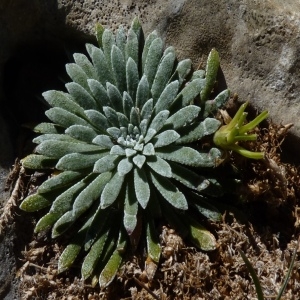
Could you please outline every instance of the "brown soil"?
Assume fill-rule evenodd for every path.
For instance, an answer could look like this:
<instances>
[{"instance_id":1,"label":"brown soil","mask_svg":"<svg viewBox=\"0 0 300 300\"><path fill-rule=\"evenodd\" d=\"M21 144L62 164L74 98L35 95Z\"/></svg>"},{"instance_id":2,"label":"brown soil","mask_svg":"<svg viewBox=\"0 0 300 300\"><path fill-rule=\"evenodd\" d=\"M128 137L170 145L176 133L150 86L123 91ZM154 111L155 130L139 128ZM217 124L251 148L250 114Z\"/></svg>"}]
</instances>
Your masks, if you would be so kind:
<instances>
[{"instance_id":1,"label":"brown soil","mask_svg":"<svg viewBox=\"0 0 300 300\"><path fill-rule=\"evenodd\" d=\"M28 237L19 247L22 251L16 276L20 279L19 299L152 299L257 299L254 283L238 250L242 250L253 265L261 284L266 299L275 299L287 273L294 250L299 254L297 240L299 235L300 219L300 177L298 168L289 163L283 163L280 158L281 145L290 126L266 124L264 128L256 130L259 136L258 142L247 146L254 150L266 152L266 159L262 161L250 161L234 155L223 164L230 164L241 172L243 185L240 191L240 203L235 209L224 211L222 223L210 224L211 231L217 236L218 250L206 253L199 251L187 244L166 224L161 229L162 258L152 280L147 279L155 273L153 269L145 269L144 255L128 257L113 283L107 288L102 290L80 280L80 264L62 274L57 274L57 264L59 256L63 249L59 241L53 241L46 235L32 235L35 219L28 222L26 227L19 226L24 222L24 214L19 211L17 207L27 188L29 180L36 180L38 185L44 174L28 174L16 163L10 179L11 186L13 186L11 199L2 210L0 221L3 232L9 224L17 224L18 236L24 235ZM300 264L298 255L286 289L282 299L300 299ZM26 218L30 218L27 213Z\"/></svg>"}]
</instances>

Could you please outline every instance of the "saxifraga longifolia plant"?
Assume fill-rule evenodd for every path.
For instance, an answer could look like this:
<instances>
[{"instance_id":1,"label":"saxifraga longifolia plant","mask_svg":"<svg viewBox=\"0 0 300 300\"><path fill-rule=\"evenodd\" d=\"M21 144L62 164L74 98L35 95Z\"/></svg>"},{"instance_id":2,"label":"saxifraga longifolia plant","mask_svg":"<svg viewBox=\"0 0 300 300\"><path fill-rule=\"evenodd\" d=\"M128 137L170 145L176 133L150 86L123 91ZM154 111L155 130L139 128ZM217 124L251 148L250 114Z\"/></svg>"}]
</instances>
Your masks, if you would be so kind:
<instances>
[{"instance_id":1,"label":"saxifraga longifolia plant","mask_svg":"<svg viewBox=\"0 0 300 300\"><path fill-rule=\"evenodd\" d=\"M164 50L163 42L156 32L149 34L145 40L138 19L134 19L127 34L121 26L115 34L97 24L96 29L99 48L91 44L85 45L90 59L82 54L74 53L75 63L66 64L66 70L72 81L66 84L67 92L51 90L42 94L51 107L45 114L53 122L40 124L33 128L40 135L33 140L37 145L35 152L22 160L23 167L31 169L52 169L52 176L39 186L36 193L28 196L21 204L21 209L32 213L50 206L49 212L38 221L34 232L41 232L52 227L52 239L66 233L74 234L59 259L58 270L62 272L70 267L81 253L85 253L81 271L84 279L90 278L93 285L99 283L101 287L107 286L114 278L127 252L135 249L141 237L145 240L148 258L154 265L159 262L161 252L155 220L164 219L198 247L207 251L216 249L215 237L196 221L195 214L200 213L209 219L220 220L220 214L208 203L210 198L219 196L222 192L221 186L215 178L205 175L206 170L215 168L215 163L221 156L221 150L213 147L206 151L200 151L194 147L204 137L213 135L222 124L212 116L229 98L229 89L210 99L219 66L219 56L214 48L209 55L205 70L192 71L191 59L176 62L175 49L171 46ZM221 147L226 139L223 133ZM198 97L197 106L193 101Z\"/></svg>"}]
</instances>

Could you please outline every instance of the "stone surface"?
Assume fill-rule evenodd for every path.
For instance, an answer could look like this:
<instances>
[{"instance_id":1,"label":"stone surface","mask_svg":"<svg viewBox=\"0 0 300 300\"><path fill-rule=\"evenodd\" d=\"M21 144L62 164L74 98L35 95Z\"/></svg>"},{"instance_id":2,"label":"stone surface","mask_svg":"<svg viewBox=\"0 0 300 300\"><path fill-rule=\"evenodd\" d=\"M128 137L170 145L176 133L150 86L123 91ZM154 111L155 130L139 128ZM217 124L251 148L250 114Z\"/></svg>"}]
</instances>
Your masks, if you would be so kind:
<instances>
[{"instance_id":1,"label":"stone surface","mask_svg":"<svg viewBox=\"0 0 300 300\"><path fill-rule=\"evenodd\" d=\"M22 133L21 124L29 121L40 120L44 107L38 96L45 90L63 87L58 78L64 77L64 66L73 50L83 49L77 45L93 39L94 23L99 22L106 26L116 28L121 24L128 26L135 15L139 16L146 34L155 29L165 39L166 45L174 45L179 58L192 58L195 67L204 62L211 48L215 47L220 52L222 69L228 86L232 92L238 93L241 101L249 100L258 110L268 109L274 122L295 123L291 132L300 140L300 75L299 71L300 33L300 2L296 0L191 0L125 0L121 1L95 0L0 0L0 138L1 143L0 154L0 205L5 202L8 196L3 190L5 178L18 153L18 147L25 147L19 138ZM7 260L7 268L0 269L0 283L3 284L2 279L11 276L16 259L12 250ZM291 150L300 151L300 143L293 137ZM9 247L13 246L14 238L2 240L8 242ZM6 253L3 245L0 254Z\"/></svg>"}]
</instances>

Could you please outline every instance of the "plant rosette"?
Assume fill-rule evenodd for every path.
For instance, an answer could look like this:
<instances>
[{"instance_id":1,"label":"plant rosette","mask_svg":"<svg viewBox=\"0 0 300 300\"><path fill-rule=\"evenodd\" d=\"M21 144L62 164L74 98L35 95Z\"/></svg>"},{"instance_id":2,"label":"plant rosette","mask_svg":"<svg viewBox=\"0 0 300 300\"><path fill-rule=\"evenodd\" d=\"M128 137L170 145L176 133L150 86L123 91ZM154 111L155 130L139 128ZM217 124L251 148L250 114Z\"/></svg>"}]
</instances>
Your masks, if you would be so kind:
<instances>
[{"instance_id":1,"label":"plant rosette","mask_svg":"<svg viewBox=\"0 0 300 300\"><path fill-rule=\"evenodd\" d=\"M135 249L140 239L145 237L148 260L157 265L161 252L155 220L164 219L183 236L189 239L198 247L206 251L214 250L217 244L215 237L196 220L197 213L215 221L221 217L217 209L208 202L212 198L223 194L222 187L215 177L205 175L207 170L215 170L215 162L222 156L222 150L212 146L208 151L198 151L195 147L204 137L213 135L222 124L212 116L229 99L229 90L223 91L214 98L210 98L215 85L219 64L219 53L214 49L210 52L205 70L192 71L191 60L187 59L177 62L174 47L164 48L161 38L154 31L145 38L138 19L134 19L127 34L122 26L115 34L99 25L95 26L99 48L91 44L85 45L89 58L82 54L74 53L74 63L65 65L72 82L66 84L66 92L51 90L42 94L51 108L45 113L51 122L42 123L34 127L34 131L41 134L33 140L37 145L35 153L23 158L22 163L25 168L41 170L50 169L52 176L40 185L35 194L27 195L20 208L31 213L49 207L49 212L36 223L35 233L52 228L52 238L68 233L72 237L59 259L58 265L59 273L70 268L81 252L85 253L81 270L83 279L90 279L93 285L99 283L102 288L111 283L127 253ZM200 105L195 105L193 101L198 97Z\"/></svg>"}]
</instances>

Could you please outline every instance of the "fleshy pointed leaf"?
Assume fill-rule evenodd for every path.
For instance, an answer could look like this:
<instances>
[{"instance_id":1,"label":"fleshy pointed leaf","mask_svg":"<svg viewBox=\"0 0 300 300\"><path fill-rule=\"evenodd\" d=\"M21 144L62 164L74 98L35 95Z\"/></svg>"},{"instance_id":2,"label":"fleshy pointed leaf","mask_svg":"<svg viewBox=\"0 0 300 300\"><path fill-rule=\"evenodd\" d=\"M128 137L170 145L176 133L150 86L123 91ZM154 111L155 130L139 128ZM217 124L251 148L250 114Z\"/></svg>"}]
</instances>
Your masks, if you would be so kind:
<instances>
[{"instance_id":1,"label":"fleshy pointed leaf","mask_svg":"<svg viewBox=\"0 0 300 300\"><path fill-rule=\"evenodd\" d=\"M185 126L187 127L182 130L183 131L179 130L178 131L181 136L176 142L176 144L184 144L193 142L199 140L205 136L210 135L216 132L216 131L220 126L221 124L219 120L212 118L206 118L205 120L200 123L194 123L194 124L190 126Z\"/></svg>"},{"instance_id":2,"label":"fleshy pointed leaf","mask_svg":"<svg viewBox=\"0 0 300 300\"><path fill-rule=\"evenodd\" d=\"M165 56L163 58L158 67L157 72L155 76L151 90L151 93L155 103L160 96L162 92L165 88L169 80L172 73L175 61L175 51L173 47L169 47L171 51Z\"/></svg>"},{"instance_id":3,"label":"fleshy pointed leaf","mask_svg":"<svg viewBox=\"0 0 300 300\"><path fill-rule=\"evenodd\" d=\"M124 207L124 212L123 223L126 230L129 235L131 235L135 229L137 222L138 204L132 182L129 182L126 187L126 191Z\"/></svg>"},{"instance_id":4,"label":"fleshy pointed leaf","mask_svg":"<svg viewBox=\"0 0 300 300\"><path fill-rule=\"evenodd\" d=\"M197 106L193 105L189 105L181 109L172 115L166 120L165 125L166 127L170 127L174 129L175 130L191 123L198 116L201 109Z\"/></svg>"},{"instance_id":5,"label":"fleshy pointed leaf","mask_svg":"<svg viewBox=\"0 0 300 300\"><path fill-rule=\"evenodd\" d=\"M146 76L144 74L140 81L137 88L136 99L136 107L140 109L141 110L143 106L147 101L149 98L150 92L149 88L149 84Z\"/></svg>"},{"instance_id":6,"label":"fleshy pointed leaf","mask_svg":"<svg viewBox=\"0 0 300 300\"><path fill-rule=\"evenodd\" d=\"M88 79L88 84L94 98L101 112L102 112L102 107L105 106L111 106L110 100L107 94L107 92L103 85L98 81L93 79Z\"/></svg>"},{"instance_id":7,"label":"fleshy pointed leaf","mask_svg":"<svg viewBox=\"0 0 300 300\"><path fill-rule=\"evenodd\" d=\"M151 44L149 48L145 62L144 69L144 73L147 77L149 83L149 87L151 88L157 69L162 55L163 47L163 43L161 39L162 38L156 38Z\"/></svg>"},{"instance_id":8,"label":"fleshy pointed leaf","mask_svg":"<svg viewBox=\"0 0 300 300\"><path fill-rule=\"evenodd\" d=\"M178 90L179 86L179 82L177 81L173 81L165 87L157 101L155 107L155 114L166 109L169 109L170 106L176 97Z\"/></svg>"},{"instance_id":9,"label":"fleshy pointed leaf","mask_svg":"<svg viewBox=\"0 0 300 300\"><path fill-rule=\"evenodd\" d=\"M150 189L145 171L142 169L135 168L134 171L134 186L137 200L139 202L143 209L145 209L147 205L150 198Z\"/></svg>"},{"instance_id":10,"label":"fleshy pointed leaf","mask_svg":"<svg viewBox=\"0 0 300 300\"><path fill-rule=\"evenodd\" d=\"M123 100L122 96L120 92L116 86L108 82L107 82L106 86L108 95L113 108L118 112L123 112ZM122 91L121 91L122 93L124 92Z\"/></svg>"},{"instance_id":11,"label":"fleshy pointed leaf","mask_svg":"<svg viewBox=\"0 0 300 300\"><path fill-rule=\"evenodd\" d=\"M88 76L80 66L74 63L68 63L70 64L66 64L66 70L68 75L69 75L73 82L79 85L85 89L89 89L87 82Z\"/></svg>"},{"instance_id":12,"label":"fleshy pointed leaf","mask_svg":"<svg viewBox=\"0 0 300 300\"><path fill-rule=\"evenodd\" d=\"M99 111L93 110L86 110L85 113L86 116L89 120L93 126L102 132L106 132L106 128L110 127L106 117L101 113Z\"/></svg>"},{"instance_id":13,"label":"fleshy pointed leaf","mask_svg":"<svg viewBox=\"0 0 300 300\"><path fill-rule=\"evenodd\" d=\"M103 110L106 117L111 126L119 127L119 122L117 113L113 108L109 107L103 107Z\"/></svg>"},{"instance_id":14,"label":"fleshy pointed leaf","mask_svg":"<svg viewBox=\"0 0 300 300\"><path fill-rule=\"evenodd\" d=\"M162 158L168 160L180 163L185 165L197 167L211 167L215 166L216 160L221 157L221 153L219 149L213 148L207 153L201 153L189 147L179 146L174 146L170 145L163 148L156 149L156 154Z\"/></svg>"},{"instance_id":15,"label":"fleshy pointed leaf","mask_svg":"<svg viewBox=\"0 0 300 300\"><path fill-rule=\"evenodd\" d=\"M69 171L65 171L53 177L52 177L41 184L38 189L38 193L43 194L41 193L46 193L69 185L73 182L79 178L83 176L81 172Z\"/></svg>"},{"instance_id":16,"label":"fleshy pointed leaf","mask_svg":"<svg viewBox=\"0 0 300 300\"><path fill-rule=\"evenodd\" d=\"M116 85L118 89L122 94L126 89L126 76L125 59L123 54L121 50L115 45L113 45L111 55L112 69L116 84Z\"/></svg>"},{"instance_id":17,"label":"fleshy pointed leaf","mask_svg":"<svg viewBox=\"0 0 300 300\"><path fill-rule=\"evenodd\" d=\"M90 168L93 166L96 161L105 156L109 153L105 151L97 151L100 153L92 154L80 153L76 153L68 154L64 156L57 162L56 167L59 170L78 170Z\"/></svg>"},{"instance_id":18,"label":"fleshy pointed leaf","mask_svg":"<svg viewBox=\"0 0 300 300\"><path fill-rule=\"evenodd\" d=\"M146 61L148 55L149 49L153 41L157 38L158 38L156 31L154 31L148 35L145 41L145 42L142 55L142 71L144 74L144 70Z\"/></svg>"},{"instance_id":19,"label":"fleshy pointed leaf","mask_svg":"<svg viewBox=\"0 0 300 300\"><path fill-rule=\"evenodd\" d=\"M171 183L171 181L164 177L157 175L156 174L151 172L151 178L154 185L163 197L173 206L179 209L186 210L188 209L188 204L186 199L183 193L179 191L177 187Z\"/></svg>"},{"instance_id":20,"label":"fleshy pointed leaf","mask_svg":"<svg viewBox=\"0 0 300 300\"><path fill-rule=\"evenodd\" d=\"M46 169L54 167L57 161L57 159L48 157L43 155L30 154L20 161L22 162L23 167L30 169Z\"/></svg>"},{"instance_id":21,"label":"fleshy pointed leaf","mask_svg":"<svg viewBox=\"0 0 300 300\"><path fill-rule=\"evenodd\" d=\"M100 173L102 173L113 170L116 166L117 165L119 160L119 156L117 155L110 155L110 154L106 156L97 161L94 166L93 172Z\"/></svg>"},{"instance_id":22,"label":"fleshy pointed leaf","mask_svg":"<svg viewBox=\"0 0 300 300\"><path fill-rule=\"evenodd\" d=\"M166 130L161 133L155 136L152 140L152 141L154 148L157 148L161 147L166 146L173 143L180 138L180 135L174 130Z\"/></svg>"},{"instance_id":23,"label":"fleshy pointed leaf","mask_svg":"<svg viewBox=\"0 0 300 300\"><path fill-rule=\"evenodd\" d=\"M97 135L93 140L92 142L95 144L96 144L100 146L103 148L107 149L111 149L114 145L114 144L111 139L108 135Z\"/></svg>"},{"instance_id":24,"label":"fleshy pointed leaf","mask_svg":"<svg viewBox=\"0 0 300 300\"><path fill-rule=\"evenodd\" d=\"M89 127L80 125L73 125L71 126L65 130L65 133L73 138L84 142L91 143L93 139L97 136L97 132L93 129Z\"/></svg>"},{"instance_id":25,"label":"fleshy pointed leaf","mask_svg":"<svg viewBox=\"0 0 300 300\"><path fill-rule=\"evenodd\" d=\"M73 216L77 218L87 210L93 203L96 199L100 198L100 196L105 186L109 181L111 178L111 174L110 172L106 172L97 176L78 196L75 200L74 204L73 205Z\"/></svg>"},{"instance_id":26,"label":"fleshy pointed leaf","mask_svg":"<svg viewBox=\"0 0 300 300\"><path fill-rule=\"evenodd\" d=\"M106 185L101 195L100 202L101 208L103 208L103 209L111 205L117 198L121 190L124 180L124 176L120 176L117 171Z\"/></svg>"},{"instance_id":27,"label":"fleshy pointed leaf","mask_svg":"<svg viewBox=\"0 0 300 300\"><path fill-rule=\"evenodd\" d=\"M172 170L169 163L162 159L158 156L154 156L147 159L147 165L154 171L158 174L162 176L171 178L172 176Z\"/></svg>"},{"instance_id":28,"label":"fleshy pointed leaf","mask_svg":"<svg viewBox=\"0 0 300 300\"><path fill-rule=\"evenodd\" d=\"M119 163L117 169L120 176L124 176L125 175L131 171L133 167L133 163L128 158L127 156L126 158L122 159Z\"/></svg>"},{"instance_id":29,"label":"fleshy pointed leaf","mask_svg":"<svg viewBox=\"0 0 300 300\"><path fill-rule=\"evenodd\" d=\"M139 43L138 38L136 34L133 29L129 29L128 33L126 46L125 51L125 58L127 62L129 58L132 58L135 63L138 64L139 57L138 59L139 53Z\"/></svg>"},{"instance_id":30,"label":"fleshy pointed leaf","mask_svg":"<svg viewBox=\"0 0 300 300\"><path fill-rule=\"evenodd\" d=\"M92 78L93 79L98 80L98 77L94 67L90 61L84 54L78 53L74 53L73 55L75 63L79 66L80 66L83 71L84 71L88 78Z\"/></svg>"}]
</instances>

